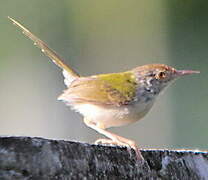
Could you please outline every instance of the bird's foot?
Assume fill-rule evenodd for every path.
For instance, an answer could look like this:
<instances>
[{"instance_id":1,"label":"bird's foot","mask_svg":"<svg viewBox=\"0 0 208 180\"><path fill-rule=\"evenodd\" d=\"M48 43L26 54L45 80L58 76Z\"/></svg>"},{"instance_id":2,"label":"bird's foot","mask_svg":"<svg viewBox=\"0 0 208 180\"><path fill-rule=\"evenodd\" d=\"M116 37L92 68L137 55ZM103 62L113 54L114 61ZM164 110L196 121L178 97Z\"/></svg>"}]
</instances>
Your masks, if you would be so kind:
<instances>
[{"instance_id":1,"label":"bird's foot","mask_svg":"<svg viewBox=\"0 0 208 180\"><path fill-rule=\"evenodd\" d=\"M104 128L97 124L88 120L89 119L85 119L84 121L86 125L92 128L98 132L104 135L110 139L100 139L95 142L96 144L100 142L106 144L112 144L116 145L127 146L128 151L131 152L131 148L134 149L136 156L139 161L143 161L144 159L142 155L135 142L131 140L125 138L117 135L104 129Z\"/></svg>"},{"instance_id":2,"label":"bird's foot","mask_svg":"<svg viewBox=\"0 0 208 180\"><path fill-rule=\"evenodd\" d=\"M102 144L111 145L124 146L126 147L127 145L124 143L119 142L119 143L116 141L114 141L110 139L106 139L102 138L104 139L97 139L95 142L95 144Z\"/></svg>"},{"instance_id":3,"label":"bird's foot","mask_svg":"<svg viewBox=\"0 0 208 180\"><path fill-rule=\"evenodd\" d=\"M131 148L134 149L134 150L136 154L137 159L140 160L144 160L143 155L142 157L141 153L136 144L134 141L123 138L125 139L125 142L119 141L119 140L103 139L99 139L95 141L95 144L101 144L114 145L127 147L128 152L131 154Z\"/></svg>"}]
</instances>

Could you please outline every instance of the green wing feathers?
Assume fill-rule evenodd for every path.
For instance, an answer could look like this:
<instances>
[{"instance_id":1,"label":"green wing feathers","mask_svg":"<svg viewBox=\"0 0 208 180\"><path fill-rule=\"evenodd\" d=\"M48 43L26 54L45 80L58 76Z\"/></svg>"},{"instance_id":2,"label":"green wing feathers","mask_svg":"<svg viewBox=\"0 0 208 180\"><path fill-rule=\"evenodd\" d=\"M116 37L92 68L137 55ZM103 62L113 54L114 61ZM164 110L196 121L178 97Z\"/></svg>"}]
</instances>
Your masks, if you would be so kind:
<instances>
[{"instance_id":1,"label":"green wing feathers","mask_svg":"<svg viewBox=\"0 0 208 180\"><path fill-rule=\"evenodd\" d=\"M26 28L18 22L10 17L8 17L16 26L20 28L25 35L33 41L35 45L41 49L43 53L51 59L58 66L63 69L63 74L65 78L65 84L69 87L58 99L63 100L69 103L85 103L89 102L97 104L121 105L130 103L134 99L136 90L136 82L134 74L132 72L128 72L108 74L104 74L87 77L80 77L78 73L77 73L70 67L63 63L63 60L59 57L57 53L48 47L45 43L32 33Z\"/></svg>"},{"instance_id":2,"label":"green wing feathers","mask_svg":"<svg viewBox=\"0 0 208 180\"><path fill-rule=\"evenodd\" d=\"M59 98L59 100L63 100L69 103L87 103L87 102L104 105L122 105L129 104L134 99L136 90L136 83L135 78L132 72L123 72L125 73L104 74L92 76L84 78L79 78L72 83L68 90L65 91Z\"/></svg>"}]
</instances>

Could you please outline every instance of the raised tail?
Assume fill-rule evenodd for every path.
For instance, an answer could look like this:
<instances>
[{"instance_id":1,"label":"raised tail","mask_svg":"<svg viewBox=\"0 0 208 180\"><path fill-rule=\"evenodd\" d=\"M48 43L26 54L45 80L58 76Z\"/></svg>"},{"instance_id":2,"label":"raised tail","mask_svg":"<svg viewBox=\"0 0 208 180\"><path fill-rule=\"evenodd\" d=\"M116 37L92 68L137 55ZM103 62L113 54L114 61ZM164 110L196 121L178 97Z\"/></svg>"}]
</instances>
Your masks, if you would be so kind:
<instances>
[{"instance_id":1,"label":"raised tail","mask_svg":"<svg viewBox=\"0 0 208 180\"><path fill-rule=\"evenodd\" d=\"M72 81L77 78L80 77L78 73L70 67L63 63L63 61L56 52L51 49L41 40L32 33L26 28L18 22L12 18L11 17L7 17L12 21L12 23L21 29L23 34L32 40L37 47L40 48L43 53L47 56L58 66L63 69L63 74L65 78L64 82L68 87Z\"/></svg>"}]
</instances>

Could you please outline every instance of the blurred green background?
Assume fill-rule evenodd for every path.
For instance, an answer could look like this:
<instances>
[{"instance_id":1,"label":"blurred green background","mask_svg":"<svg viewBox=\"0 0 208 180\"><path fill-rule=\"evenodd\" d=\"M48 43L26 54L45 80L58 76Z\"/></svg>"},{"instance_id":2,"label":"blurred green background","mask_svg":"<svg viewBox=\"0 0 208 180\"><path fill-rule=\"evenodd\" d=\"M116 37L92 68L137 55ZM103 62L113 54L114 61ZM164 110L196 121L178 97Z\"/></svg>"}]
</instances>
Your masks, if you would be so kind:
<instances>
[{"instance_id":1,"label":"blurred green background","mask_svg":"<svg viewBox=\"0 0 208 180\"><path fill-rule=\"evenodd\" d=\"M92 142L102 136L85 126L80 115L72 111L63 103L56 100L65 88L61 71L53 64L33 45L31 41L24 37L19 30L8 21L7 16L10 16L18 20L44 41L64 58L66 63L72 66L83 75L124 71L140 65L152 63L164 63L180 69L187 69L200 70L201 74L184 77L171 86L158 100L149 114L142 120L134 124L123 127L111 128L111 131L131 139L135 139L141 148L180 148L207 149L208 125L207 115L208 99L208 20L208 2L203 0L193 1L177 0L173 1L159 0L139 0L109 0L101 1L93 0L77 1L64 0L60 1L50 0L17 0L1 1L0 10L0 118L0 135L15 135L38 136L50 138Z\"/></svg>"}]
</instances>

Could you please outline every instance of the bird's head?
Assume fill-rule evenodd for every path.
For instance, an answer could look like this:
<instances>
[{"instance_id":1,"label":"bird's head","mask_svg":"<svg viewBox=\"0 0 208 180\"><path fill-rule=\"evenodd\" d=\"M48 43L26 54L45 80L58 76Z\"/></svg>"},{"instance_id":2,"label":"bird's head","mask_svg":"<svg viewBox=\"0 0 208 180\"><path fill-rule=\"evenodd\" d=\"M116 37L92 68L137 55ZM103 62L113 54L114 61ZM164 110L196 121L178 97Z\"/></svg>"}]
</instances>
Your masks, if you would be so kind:
<instances>
[{"instance_id":1,"label":"bird's head","mask_svg":"<svg viewBox=\"0 0 208 180\"><path fill-rule=\"evenodd\" d=\"M183 77L181 76L197 73L199 73L199 71L187 70L177 70L169 66L162 64L150 64L148 65L140 66L132 70L134 72L139 89L141 86L144 90L145 88L146 93L149 93L153 95L157 95L158 94L166 87L179 77Z\"/></svg>"}]
</instances>

